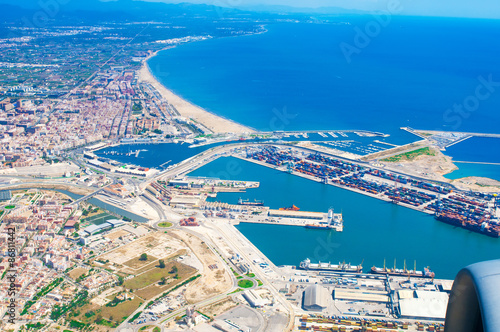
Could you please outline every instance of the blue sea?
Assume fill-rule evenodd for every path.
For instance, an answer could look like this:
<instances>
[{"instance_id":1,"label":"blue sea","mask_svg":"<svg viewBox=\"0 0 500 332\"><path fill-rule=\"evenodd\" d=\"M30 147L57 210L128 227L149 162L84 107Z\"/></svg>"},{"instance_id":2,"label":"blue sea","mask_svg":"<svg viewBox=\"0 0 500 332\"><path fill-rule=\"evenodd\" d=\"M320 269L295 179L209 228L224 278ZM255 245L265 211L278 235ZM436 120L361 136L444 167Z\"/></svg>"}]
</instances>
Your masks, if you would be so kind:
<instances>
[{"instance_id":1,"label":"blue sea","mask_svg":"<svg viewBox=\"0 0 500 332\"><path fill-rule=\"evenodd\" d=\"M147 62L154 75L167 87L184 98L210 111L257 129L264 130L337 129L363 129L379 131L391 134L389 141L398 144L413 140L398 128L406 126L414 128L499 133L500 113L500 86L481 88L481 93L489 95L474 105L476 89L483 81L479 77L500 82L500 43L500 21L442 18L393 17L391 23L383 29L347 61L339 45L355 45L356 27L363 30L372 17L340 17L337 24L288 23L267 25L268 32L262 34L209 40L187 44L161 52ZM465 103L467 107L460 110L453 107Z\"/></svg>"}]
</instances>

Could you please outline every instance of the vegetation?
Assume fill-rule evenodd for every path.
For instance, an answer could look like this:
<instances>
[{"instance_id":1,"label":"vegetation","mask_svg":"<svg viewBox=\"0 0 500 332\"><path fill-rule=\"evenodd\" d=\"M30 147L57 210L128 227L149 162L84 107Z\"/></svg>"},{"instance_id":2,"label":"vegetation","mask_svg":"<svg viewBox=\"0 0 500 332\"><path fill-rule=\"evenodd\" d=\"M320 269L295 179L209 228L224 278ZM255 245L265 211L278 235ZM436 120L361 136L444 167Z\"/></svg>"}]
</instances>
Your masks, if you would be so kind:
<instances>
[{"instance_id":1,"label":"vegetation","mask_svg":"<svg viewBox=\"0 0 500 332\"><path fill-rule=\"evenodd\" d=\"M243 280L239 280L238 282L238 286L242 288L250 288L254 286L254 282L250 280L245 279Z\"/></svg>"},{"instance_id":2,"label":"vegetation","mask_svg":"<svg viewBox=\"0 0 500 332\"><path fill-rule=\"evenodd\" d=\"M163 269L156 267L135 277L124 282L124 286L128 289L140 289L144 287L148 286L161 280L162 276L167 278L171 277L170 275L169 266L171 263L166 266L167 267ZM193 273L195 269L185 265L180 269L179 273L184 277Z\"/></svg>"},{"instance_id":3,"label":"vegetation","mask_svg":"<svg viewBox=\"0 0 500 332\"><path fill-rule=\"evenodd\" d=\"M257 280L258 286L262 286L263 284L264 283L260 280Z\"/></svg>"},{"instance_id":4,"label":"vegetation","mask_svg":"<svg viewBox=\"0 0 500 332\"><path fill-rule=\"evenodd\" d=\"M74 320L72 320L69 322L69 326L72 328L81 329L83 329L89 326L91 324L86 324L82 322Z\"/></svg>"},{"instance_id":5,"label":"vegetation","mask_svg":"<svg viewBox=\"0 0 500 332\"><path fill-rule=\"evenodd\" d=\"M46 325L39 322L38 322L35 324L28 323L26 326L26 327L28 330L32 329L36 330L40 329Z\"/></svg>"},{"instance_id":6,"label":"vegetation","mask_svg":"<svg viewBox=\"0 0 500 332\"><path fill-rule=\"evenodd\" d=\"M38 299L44 296L54 289L55 288L63 281L62 277L56 279L49 284L44 287L34 296L32 300L27 301L20 315L22 316L22 315L26 314L28 309L34 304L36 303Z\"/></svg>"},{"instance_id":7,"label":"vegetation","mask_svg":"<svg viewBox=\"0 0 500 332\"><path fill-rule=\"evenodd\" d=\"M132 108L133 114L139 114L143 112L141 112L143 108L143 107L141 103L134 103L133 107Z\"/></svg>"},{"instance_id":8,"label":"vegetation","mask_svg":"<svg viewBox=\"0 0 500 332\"><path fill-rule=\"evenodd\" d=\"M144 261L145 261L149 258L148 257L146 253L144 253L140 256L139 260Z\"/></svg>"},{"instance_id":9,"label":"vegetation","mask_svg":"<svg viewBox=\"0 0 500 332\"><path fill-rule=\"evenodd\" d=\"M165 264L164 260L159 260L159 268L165 268L166 265Z\"/></svg>"},{"instance_id":10,"label":"vegetation","mask_svg":"<svg viewBox=\"0 0 500 332\"><path fill-rule=\"evenodd\" d=\"M118 299L115 295L115 298L111 301L106 304L106 307L115 307L120 303L124 302L126 300L122 300Z\"/></svg>"},{"instance_id":11,"label":"vegetation","mask_svg":"<svg viewBox=\"0 0 500 332\"><path fill-rule=\"evenodd\" d=\"M166 296L172 292L185 285L192 281L196 280L197 278L201 277L201 274L198 274L194 276L177 285L164 293L155 300L159 300ZM146 306L145 309L149 308L152 304L153 306L154 301L150 301Z\"/></svg>"},{"instance_id":12,"label":"vegetation","mask_svg":"<svg viewBox=\"0 0 500 332\"><path fill-rule=\"evenodd\" d=\"M410 161L421 155L424 155L435 156L435 152L430 149L429 147L424 147L426 148L422 148L407 152L383 159L381 161L391 162Z\"/></svg>"},{"instance_id":13,"label":"vegetation","mask_svg":"<svg viewBox=\"0 0 500 332\"><path fill-rule=\"evenodd\" d=\"M130 323L134 321L136 319L141 315L142 311L140 311L137 313L130 319L129 320Z\"/></svg>"},{"instance_id":14,"label":"vegetation","mask_svg":"<svg viewBox=\"0 0 500 332\"><path fill-rule=\"evenodd\" d=\"M58 319L63 315L74 308L81 307L83 307L88 301L87 296L88 298L88 292L84 290L84 291L79 292L72 300L69 304L63 306L55 305L52 312L50 316L51 319L55 321Z\"/></svg>"},{"instance_id":15,"label":"vegetation","mask_svg":"<svg viewBox=\"0 0 500 332\"><path fill-rule=\"evenodd\" d=\"M8 205L4 207L4 209L8 210L16 208L15 207L15 205Z\"/></svg>"},{"instance_id":16,"label":"vegetation","mask_svg":"<svg viewBox=\"0 0 500 332\"><path fill-rule=\"evenodd\" d=\"M172 226L172 223L168 222L162 222L158 224L158 227L167 228Z\"/></svg>"},{"instance_id":17,"label":"vegetation","mask_svg":"<svg viewBox=\"0 0 500 332\"><path fill-rule=\"evenodd\" d=\"M255 274L254 273L250 273L250 272L245 275L250 278L254 278L255 276Z\"/></svg>"}]
</instances>

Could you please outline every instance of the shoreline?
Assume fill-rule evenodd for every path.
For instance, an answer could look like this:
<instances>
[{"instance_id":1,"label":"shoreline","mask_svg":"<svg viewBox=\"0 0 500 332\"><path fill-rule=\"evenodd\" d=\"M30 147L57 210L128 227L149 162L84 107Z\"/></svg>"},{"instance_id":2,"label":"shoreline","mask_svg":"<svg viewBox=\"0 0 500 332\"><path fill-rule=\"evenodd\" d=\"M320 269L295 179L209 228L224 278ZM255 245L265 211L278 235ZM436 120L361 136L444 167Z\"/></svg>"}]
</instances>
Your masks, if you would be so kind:
<instances>
[{"instance_id":1,"label":"shoreline","mask_svg":"<svg viewBox=\"0 0 500 332\"><path fill-rule=\"evenodd\" d=\"M159 92L161 96L174 106L182 117L190 118L202 124L213 132L216 133L253 133L255 130L208 111L188 101L177 95L172 91L165 87L154 75L148 65L147 61L158 54L159 51L156 51L142 62L141 68L137 72L139 82L149 83ZM168 49L166 48L160 51Z\"/></svg>"}]
</instances>

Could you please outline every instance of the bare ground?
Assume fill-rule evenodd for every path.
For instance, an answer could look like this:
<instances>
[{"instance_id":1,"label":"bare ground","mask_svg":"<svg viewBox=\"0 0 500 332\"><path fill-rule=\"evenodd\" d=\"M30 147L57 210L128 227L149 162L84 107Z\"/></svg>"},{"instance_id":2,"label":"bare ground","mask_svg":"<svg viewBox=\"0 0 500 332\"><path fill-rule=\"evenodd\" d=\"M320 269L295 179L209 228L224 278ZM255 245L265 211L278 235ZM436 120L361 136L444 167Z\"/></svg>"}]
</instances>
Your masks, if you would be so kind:
<instances>
[{"instance_id":1,"label":"bare ground","mask_svg":"<svg viewBox=\"0 0 500 332\"><path fill-rule=\"evenodd\" d=\"M223 267L223 263L207 246L201 239L192 235L179 230L171 231L187 244L203 264L203 272L201 277L188 285L185 294L186 301L193 304L229 290L233 285L232 280L228 272ZM217 265L217 269L209 269L210 265Z\"/></svg>"}]
</instances>

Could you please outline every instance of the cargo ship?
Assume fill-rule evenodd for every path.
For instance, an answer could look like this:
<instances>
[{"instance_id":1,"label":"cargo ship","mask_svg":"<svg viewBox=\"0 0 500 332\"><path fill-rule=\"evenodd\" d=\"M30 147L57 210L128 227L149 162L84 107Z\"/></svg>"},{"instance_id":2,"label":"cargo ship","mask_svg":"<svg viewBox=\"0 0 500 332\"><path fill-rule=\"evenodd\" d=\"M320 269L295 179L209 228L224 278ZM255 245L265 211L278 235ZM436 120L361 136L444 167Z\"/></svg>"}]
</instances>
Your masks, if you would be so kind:
<instances>
[{"instance_id":1,"label":"cargo ship","mask_svg":"<svg viewBox=\"0 0 500 332\"><path fill-rule=\"evenodd\" d=\"M247 199L248 200L243 200L240 198L239 197L238 204L238 205L255 206L263 206L264 204L264 202L262 201L255 200L252 202Z\"/></svg>"},{"instance_id":2,"label":"cargo ship","mask_svg":"<svg viewBox=\"0 0 500 332\"><path fill-rule=\"evenodd\" d=\"M298 206L293 205L290 207L285 207L279 208L279 210L294 211L298 211L301 209L297 207Z\"/></svg>"},{"instance_id":3,"label":"cargo ship","mask_svg":"<svg viewBox=\"0 0 500 332\"><path fill-rule=\"evenodd\" d=\"M403 269L397 269L394 263L394 269L386 268L384 260L384 267L382 268L373 266L371 269L371 273L376 274L388 275L393 276L409 277L426 278L435 278L435 273L431 271L428 267L424 268L424 271L416 271L416 262L414 269L410 270L406 269L406 262Z\"/></svg>"},{"instance_id":4,"label":"cargo ship","mask_svg":"<svg viewBox=\"0 0 500 332\"><path fill-rule=\"evenodd\" d=\"M343 263L335 264L318 262L320 263L311 263L310 259L307 258L300 263L299 267L300 269L309 270L331 271L335 272L339 272L362 273L362 264L356 266L349 264Z\"/></svg>"},{"instance_id":5,"label":"cargo ship","mask_svg":"<svg viewBox=\"0 0 500 332\"><path fill-rule=\"evenodd\" d=\"M488 223L486 218L483 218L477 221L471 221L465 216L461 214L448 212L449 213L443 213L437 212L435 215L435 219L448 224L455 226L461 227L468 230L496 238L500 238L500 227L497 225L492 225Z\"/></svg>"},{"instance_id":6,"label":"cargo ship","mask_svg":"<svg viewBox=\"0 0 500 332\"><path fill-rule=\"evenodd\" d=\"M317 224L307 224L306 223L305 228L312 229L325 229L323 230L333 229L334 227L329 224L325 223L319 223Z\"/></svg>"},{"instance_id":7,"label":"cargo ship","mask_svg":"<svg viewBox=\"0 0 500 332\"><path fill-rule=\"evenodd\" d=\"M322 221L309 223L305 225L305 228L312 229L316 229L327 230L334 229L337 231L342 231L343 229L343 220L342 213L336 214L334 214L333 209L334 208L330 208L328 212L327 219L327 221Z\"/></svg>"}]
</instances>

